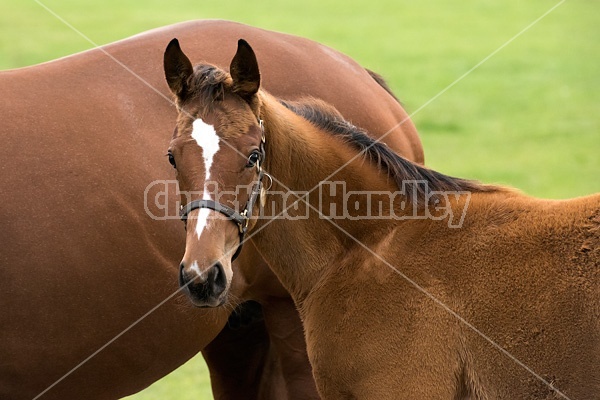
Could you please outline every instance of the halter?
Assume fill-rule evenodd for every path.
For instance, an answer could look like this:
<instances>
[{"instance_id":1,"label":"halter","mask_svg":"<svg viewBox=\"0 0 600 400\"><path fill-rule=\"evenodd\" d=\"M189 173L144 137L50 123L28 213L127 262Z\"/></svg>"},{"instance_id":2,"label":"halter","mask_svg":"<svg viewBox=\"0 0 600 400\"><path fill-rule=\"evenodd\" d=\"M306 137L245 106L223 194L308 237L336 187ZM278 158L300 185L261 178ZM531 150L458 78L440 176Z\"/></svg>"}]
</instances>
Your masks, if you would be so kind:
<instances>
[{"instance_id":1,"label":"halter","mask_svg":"<svg viewBox=\"0 0 600 400\"><path fill-rule=\"evenodd\" d=\"M262 168L262 163L265 158L265 137L263 121L259 119L259 123L261 131L261 139L259 147L260 157L256 164L258 172L258 182L254 184L248 200L243 211L238 212L232 208L210 199L204 199L191 201L185 206L181 206L180 213L181 220L186 223L189 213L197 209L206 208L220 213L224 215L238 226L239 232L239 243L236 251L233 255L231 261L235 261L242 249L245 235L248 229L249 222L252 216L252 210L261 192L262 186L262 180L265 174Z\"/></svg>"}]
</instances>

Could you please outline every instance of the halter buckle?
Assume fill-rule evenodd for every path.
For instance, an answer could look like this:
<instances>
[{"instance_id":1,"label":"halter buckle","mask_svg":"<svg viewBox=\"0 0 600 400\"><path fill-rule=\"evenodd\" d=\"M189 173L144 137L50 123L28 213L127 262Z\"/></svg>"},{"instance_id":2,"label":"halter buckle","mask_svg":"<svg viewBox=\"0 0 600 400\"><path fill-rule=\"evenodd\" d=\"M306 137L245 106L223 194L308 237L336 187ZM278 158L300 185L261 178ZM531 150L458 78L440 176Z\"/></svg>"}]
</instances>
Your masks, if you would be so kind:
<instances>
[{"instance_id":1,"label":"halter buckle","mask_svg":"<svg viewBox=\"0 0 600 400\"><path fill-rule=\"evenodd\" d=\"M264 144L266 141L264 126L264 123L262 119L259 119L259 124L261 131L261 142Z\"/></svg>"},{"instance_id":2,"label":"halter buckle","mask_svg":"<svg viewBox=\"0 0 600 400\"><path fill-rule=\"evenodd\" d=\"M239 214L243 217L243 221L238 224L239 231L242 235L243 234L245 233L247 229L249 224L249 220L250 220L247 215L248 213L248 209L245 209L244 211Z\"/></svg>"}]
</instances>

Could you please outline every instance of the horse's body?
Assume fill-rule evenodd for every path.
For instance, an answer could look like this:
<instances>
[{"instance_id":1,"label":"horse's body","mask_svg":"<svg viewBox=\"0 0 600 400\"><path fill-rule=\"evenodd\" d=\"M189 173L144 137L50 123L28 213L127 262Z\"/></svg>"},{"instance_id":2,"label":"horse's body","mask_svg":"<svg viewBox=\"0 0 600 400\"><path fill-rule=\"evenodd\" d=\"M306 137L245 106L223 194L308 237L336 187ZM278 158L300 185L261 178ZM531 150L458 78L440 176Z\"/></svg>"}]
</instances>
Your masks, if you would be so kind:
<instances>
[{"instance_id":1,"label":"horse's body","mask_svg":"<svg viewBox=\"0 0 600 400\"><path fill-rule=\"evenodd\" d=\"M252 221L253 242L296 302L304 325L309 355L321 397L328 399L546 399L567 396L573 399L593 399L600 391L600 195L562 201L538 200L509 189L454 178L420 167L398 156L347 122L330 105L315 101L301 103L281 102L259 88L258 63L247 43L241 41L229 76L211 67L196 67L186 95L179 95L180 118L169 150L177 163L179 183L188 191L199 193L204 179L199 148L189 135L201 144L200 135L217 135L220 146L212 161L210 173L222 187L246 185L266 170L276 181L263 206L264 215L277 216L289 206L277 191L308 192L309 215L291 208L287 217ZM188 236L181 269L184 276L191 274L190 264L203 275L216 266L205 261L217 260L227 272L227 255L235 238L232 221L216 217L196 236L201 215L188 213ZM234 152L245 154L260 146L259 120L264 121L265 157L258 165L251 156L245 168ZM407 181L418 181L427 187L415 192L414 201L406 201L411 192L399 193L390 203L388 194L399 192ZM323 181L345 181L345 190L330 191ZM209 194L225 204L240 200L216 193ZM172 53L167 51L165 64L168 72ZM371 203L356 193L371 193ZM171 88L177 88L176 80L169 82Z\"/></svg>"},{"instance_id":2,"label":"horse's body","mask_svg":"<svg viewBox=\"0 0 600 400\"><path fill-rule=\"evenodd\" d=\"M107 46L39 65L0 73L2 96L0 134L4 157L0 167L1 206L0 217L0 397L4 399L32 399L77 366L77 370L46 392L41 399L105 399L121 397L139 391L185 362L214 339L226 323L232 308L197 310L181 299L171 298L120 337L116 336L177 291L177 263L185 242L181 222L174 220L154 220L144 212L144 190L153 181L173 177L163 152L177 112L172 105L103 52L107 52L161 93L168 94L161 69L156 65L168 40L177 35L195 57L222 65L233 54L233 42L241 36L253 38L264 55L264 84L277 94L291 99L308 94L335 103L349 119L382 135L407 117L401 107L367 72L345 56L308 40L222 21L183 23L143 34ZM215 397L228 393L231 398L252 398L258 392L283 398L287 389L298 396L314 397L299 320L290 299L250 245L246 247L237 264L253 267L239 269L234 291L238 301L254 299L263 303L265 321L250 328L255 337L244 337L244 330L223 332L205 354L215 383ZM386 139L391 147L420 162L423 157L413 124L407 120ZM290 71L315 78L312 84L287 79ZM87 357L115 338L111 344L78 367ZM324 65L336 74L322 75ZM261 377L261 365L271 369Z\"/></svg>"},{"instance_id":3,"label":"horse's body","mask_svg":"<svg viewBox=\"0 0 600 400\"><path fill-rule=\"evenodd\" d=\"M357 245L334 259L333 267L321 269L322 279L302 280L306 294L294 297L302 309L310 357L323 398L345 398L343 394L352 394L351 398L431 399L543 399L560 397L545 384L399 275L391 265L571 399L591 399L600 393L600 374L595 366L600 365L600 278L600 195L560 202L538 200L515 194L472 194L462 229L448 228L448 220L397 223L375 236L355 236L380 257ZM298 280L287 271L276 271L285 285L296 286ZM265 257L275 265L282 257L275 252L264 251ZM272 237L267 235L257 244L261 250ZM452 208L457 215L465 204L458 203ZM344 241L343 236L331 241Z\"/></svg>"}]
</instances>

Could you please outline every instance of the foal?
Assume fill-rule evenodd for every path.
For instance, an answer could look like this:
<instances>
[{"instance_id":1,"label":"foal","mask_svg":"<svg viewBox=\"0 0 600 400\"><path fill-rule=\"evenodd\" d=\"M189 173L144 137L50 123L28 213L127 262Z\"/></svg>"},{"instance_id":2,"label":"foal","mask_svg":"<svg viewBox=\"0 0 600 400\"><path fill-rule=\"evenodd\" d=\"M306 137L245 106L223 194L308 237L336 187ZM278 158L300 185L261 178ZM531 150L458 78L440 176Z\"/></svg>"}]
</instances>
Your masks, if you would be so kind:
<instances>
[{"instance_id":1,"label":"foal","mask_svg":"<svg viewBox=\"0 0 600 400\"><path fill-rule=\"evenodd\" d=\"M406 161L346 122L334 108L313 99L304 103L283 103L260 89L260 73L254 52L242 39L228 73L206 64L187 74L171 75L169 85L179 97L180 117L169 149L187 205L181 214L187 221L187 242L182 264L182 286L190 284L189 271L200 277L220 273L225 295L232 279L231 260L246 232L293 298L303 320L309 355L319 392L325 399L498 399L592 398L600 393L600 273L600 195L564 201L537 200L508 189L450 177ZM301 193L300 198L288 195L290 190ZM272 182L271 191L265 196L265 186ZM177 71L176 65L165 64L166 69ZM201 290L189 294L201 298ZM259 213L270 218L253 218Z\"/></svg>"}]
</instances>

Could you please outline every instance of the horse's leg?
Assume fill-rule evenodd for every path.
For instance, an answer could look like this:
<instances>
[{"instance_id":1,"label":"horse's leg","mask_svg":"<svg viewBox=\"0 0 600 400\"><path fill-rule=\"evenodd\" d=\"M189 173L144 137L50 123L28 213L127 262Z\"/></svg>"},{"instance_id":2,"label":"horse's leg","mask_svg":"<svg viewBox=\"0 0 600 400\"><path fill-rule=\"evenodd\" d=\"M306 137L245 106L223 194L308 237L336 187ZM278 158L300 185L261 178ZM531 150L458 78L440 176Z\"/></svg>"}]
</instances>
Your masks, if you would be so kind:
<instances>
[{"instance_id":1,"label":"horse's leg","mask_svg":"<svg viewBox=\"0 0 600 400\"><path fill-rule=\"evenodd\" d=\"M233 265L235 269L234 289L238 298L253 299L262 304L263 325L258 334L268 336L269 340L259 341L260 345L265 346L263 350L256 350L255 355L263 354L264 358L256 377L261 379L259 398L270 399L319 399L311 367L308 360L302 324L298 313L288 293L255 248L253 242L248 240L238 260ZM240 344L241 350L233 351L230 357L233 361L241 354L250 350L243 348L249 346L241 339L232 339L233 333L224 331L222 335ZM222 360L222 369L225 373L231 361ZM223 354L216 351L215 357ZM250 301L248 304L257 304Z\"/></svg>"},{"instance_id":2,"label":"horse's leg","mask_svg":"<svg viewBox=\"0 0 600 400\"><path fill-rule=\"evenodd\" d=\"M307 356L306 345L302 323L293 301L288 297L272 297L265 300L263 304L263 310L265 321L271 340L272 346L276 349L290 399L319 399L310 364Z\"/></svg>"},{"instance_id":3,"label":"horse's leg","mask_svg":"<svg viewBox=\"0 0 600 400\"><path fill-rule=\"evenodd\" d=\"M271 347L259 303L251 302L246 302L236 309L230 318L228 323L220 333L202 352L210 371L211 383L214 398L219 400L256 399L285 399L285 389L278 360Z\"/></svg>"}]
</instances>

